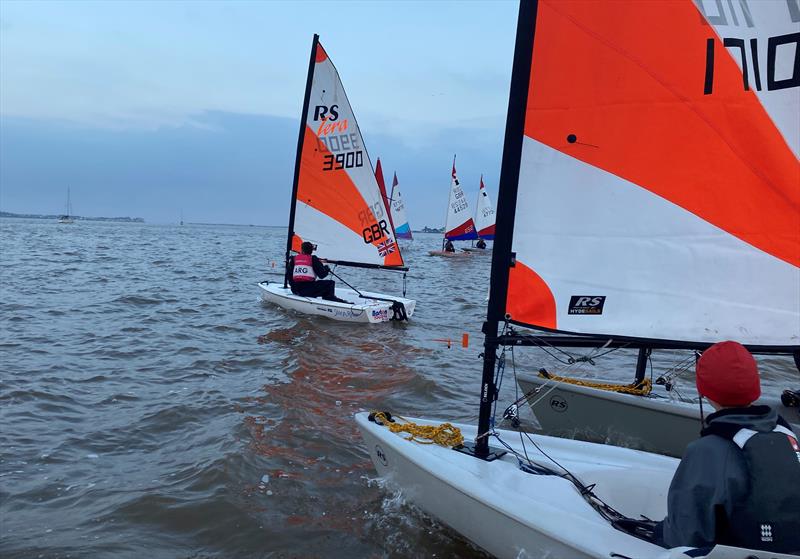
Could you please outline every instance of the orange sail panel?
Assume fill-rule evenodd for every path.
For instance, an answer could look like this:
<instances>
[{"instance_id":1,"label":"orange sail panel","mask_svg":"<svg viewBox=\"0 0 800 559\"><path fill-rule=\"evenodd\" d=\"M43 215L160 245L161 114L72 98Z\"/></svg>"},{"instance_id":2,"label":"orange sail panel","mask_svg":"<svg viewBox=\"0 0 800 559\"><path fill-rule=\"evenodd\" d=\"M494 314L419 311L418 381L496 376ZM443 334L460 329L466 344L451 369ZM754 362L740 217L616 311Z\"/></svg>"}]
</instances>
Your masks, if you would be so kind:
<instances>
[{"instance_id":1,"label":"orange sail panel","mask_svg":"<svg viewBox=\"0 0 800 559\"><path fill-rule=\"evenodd\" d=\"M317 44L308 111L304 116L306 125L302 149L295 207L294 235L317 245L317 254L324 259L357 264L396 267L404 266L403 259L392 228L386 201L375 178L361 133L335 67L322 46Z\"/></svg>"},{"instance_id":2,"label":"orange sail panel","mask_svg":"<svg viewBox=\"0 0 800 559\"><path fill-rule=\"evenodd\" d=\"M705 23L693 2L558 2L540 3L525 134L560 151L616 175L678 205L748 243L796 266L800 265L800 163L753 89L744 90L742 70L713 28ZM707 41L713 41L713 92L705 95L703 86L708 62Z\"/></svg>"},{"instance_id":3,"label":"orange sail panel","mask_svg":"<svg viewBox=\"0 0 800 559\"><path fill-rule=\"evenodd\" d=\"M720 13L705 15L703 4L685 0L610 0L603 2L576 0L539 0L537 14L526 108L512 247L520 270L512 267L507 308L516 323L583 334L707 342L730 338L749 344L800 345L800 33L787 2L716 3ZM520 303L527 290L534 295Z\"/></svg>"}]
</instances>

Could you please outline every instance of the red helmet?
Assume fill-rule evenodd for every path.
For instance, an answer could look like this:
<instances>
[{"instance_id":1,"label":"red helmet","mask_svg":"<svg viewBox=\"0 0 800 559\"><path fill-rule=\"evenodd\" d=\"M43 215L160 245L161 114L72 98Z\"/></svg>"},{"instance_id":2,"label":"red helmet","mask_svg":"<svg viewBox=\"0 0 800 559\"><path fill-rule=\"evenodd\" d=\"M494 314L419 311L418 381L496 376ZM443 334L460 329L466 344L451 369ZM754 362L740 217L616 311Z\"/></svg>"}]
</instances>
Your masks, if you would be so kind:
<instances>
[{"instance_id":1,"label":"red helmet","mask_svg":"<svg viewBox=\"0 0 800 559\"><path fill-rule=\"evenodd\" d=\"M705 350L696 365L696 382L698 393L724 407L746 406L758 399L761 393L760 384L760 379L756 362L748 350L738 342L732 341L724 341L715 344Z\"/></svg>"}]
</instances>

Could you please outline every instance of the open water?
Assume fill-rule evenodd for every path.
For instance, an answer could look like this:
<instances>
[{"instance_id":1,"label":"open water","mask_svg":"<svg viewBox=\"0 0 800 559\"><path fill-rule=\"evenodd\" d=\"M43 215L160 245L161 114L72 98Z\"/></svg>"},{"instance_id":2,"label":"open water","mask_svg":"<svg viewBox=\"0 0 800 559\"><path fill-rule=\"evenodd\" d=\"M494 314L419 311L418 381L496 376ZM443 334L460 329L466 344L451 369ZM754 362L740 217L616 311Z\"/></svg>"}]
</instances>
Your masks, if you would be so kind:
<instances>
[{"instance_id":1,"label":"open water","mask_svg":"<svg viewBox=\"0 0 800 559\"><path fill-rule=\"evenodd\" d=\"M89 222L64 225L42 220L5 219L0 221L0 552L3 558L92 558L485 557L456 534L421 513L379 481L351 417L357 410L386 409L406 415L476 422L480 373L481 327L488 287L489 257L460 260L429 257L426 251L440 247L440 235L419 235L406 249L409 296L419 301L411 324L354 325L308 318L260 303L257 282L279 276L286 228L191 225L182 226ZM340 275L359 287L399 294L402 288L402 274L339 268ZM630 380L635 355L621 351L605 357L583 374ZM762 360L766 392L776 393L795 372L787 360ZM517 367L559 370L557 364L536 349L518 353ZM505 382L502 402L514 400L513 382ZM459 346L463 332L470 334L469 348ZM691 393L689 378L681 388Z\"/></svg>"}]
</instances>

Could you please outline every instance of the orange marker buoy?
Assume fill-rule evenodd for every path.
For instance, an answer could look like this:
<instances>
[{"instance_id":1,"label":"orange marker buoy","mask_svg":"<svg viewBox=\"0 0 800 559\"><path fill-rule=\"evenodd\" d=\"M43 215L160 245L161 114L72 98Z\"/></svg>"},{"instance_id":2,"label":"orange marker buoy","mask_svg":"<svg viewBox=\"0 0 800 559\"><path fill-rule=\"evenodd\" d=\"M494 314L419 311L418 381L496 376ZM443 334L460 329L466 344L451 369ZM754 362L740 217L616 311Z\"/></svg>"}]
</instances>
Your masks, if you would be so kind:
<instances>
[{"instance_id":1,"label":"orange marker buoy","mask_svg":"<svg viewBox=\"0 0 800 559\"><path fill-rule=\"evenodd\" d=\"M463 333L462 336L462 344L461 344L463 348L468 348L469 346L469 334L467 333Z\"/></svg>"}]
</instances>

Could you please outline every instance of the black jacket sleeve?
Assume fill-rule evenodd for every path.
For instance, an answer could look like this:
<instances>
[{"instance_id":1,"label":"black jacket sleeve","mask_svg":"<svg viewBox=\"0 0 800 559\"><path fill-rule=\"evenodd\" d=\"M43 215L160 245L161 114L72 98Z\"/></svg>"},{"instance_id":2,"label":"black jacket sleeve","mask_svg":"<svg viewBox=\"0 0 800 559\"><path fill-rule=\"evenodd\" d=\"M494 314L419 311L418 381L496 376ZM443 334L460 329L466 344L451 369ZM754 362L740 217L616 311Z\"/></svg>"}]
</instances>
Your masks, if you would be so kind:
<instances>
[{"instance_id":1,"label":"black jacket sleeve","mask_svg":"<svg viewBox=\"0 0 800 559\"><path fill-rule=\"evenodd\" d=\"M317 256L312 256L312 266L314 271L316 275L319 279L324 279L328 274L326 267Z\"/></svg>"}]
</instances>

